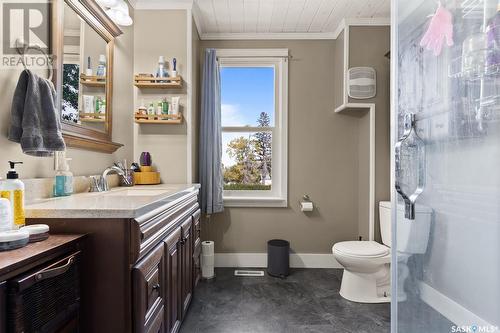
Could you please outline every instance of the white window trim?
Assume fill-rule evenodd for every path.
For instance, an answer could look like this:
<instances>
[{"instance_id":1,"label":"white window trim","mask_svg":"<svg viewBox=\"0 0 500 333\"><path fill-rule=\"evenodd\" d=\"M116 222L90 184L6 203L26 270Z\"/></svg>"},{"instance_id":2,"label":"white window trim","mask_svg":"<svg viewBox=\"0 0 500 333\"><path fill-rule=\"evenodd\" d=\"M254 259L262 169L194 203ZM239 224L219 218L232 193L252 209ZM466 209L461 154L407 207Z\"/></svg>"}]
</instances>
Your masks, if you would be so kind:
<instances>
[{"instance_id":1,"label":"white window trim","mask_svg":"<svg viewBox=\"0 0 500 333\"><path fill-rule=\"evenodd\" d=\"M288 155L288 49L218 49L216 50L220 66L228 67L233 66L237 67L244 66L272 66L275 68L276 90L276 101L277 105L275 117L275 125L272 130L273 140L272 146L273 162L273 168L272 175L273 183L271 191L224 191L224 207L288 207ZM244 130L245 132L255 130L251 127L222 127L225 132ZM255 128L258 131L263 128Z\"/></svg>"}]
</instances>

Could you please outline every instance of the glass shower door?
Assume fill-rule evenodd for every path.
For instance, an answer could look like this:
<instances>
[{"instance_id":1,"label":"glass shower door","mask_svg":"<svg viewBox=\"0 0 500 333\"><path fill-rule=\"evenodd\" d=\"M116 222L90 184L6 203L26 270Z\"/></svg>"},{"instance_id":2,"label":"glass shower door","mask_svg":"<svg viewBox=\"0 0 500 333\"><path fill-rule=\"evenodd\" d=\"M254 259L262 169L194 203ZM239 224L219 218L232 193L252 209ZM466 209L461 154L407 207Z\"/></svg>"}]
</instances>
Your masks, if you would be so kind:
<instances>
[{"instance_id":1,"label":"glass shower door","mask_svg":"<svg viewBox=\"0 0 500 333\"><path fill-rule=\"evenodd\" d=\"M500 321L500 4L495 0L450 0L438 2L434 0L392 0L392 125L393 160L392 287L392 333L500 332Z\"/></svg>"}]
</instances>

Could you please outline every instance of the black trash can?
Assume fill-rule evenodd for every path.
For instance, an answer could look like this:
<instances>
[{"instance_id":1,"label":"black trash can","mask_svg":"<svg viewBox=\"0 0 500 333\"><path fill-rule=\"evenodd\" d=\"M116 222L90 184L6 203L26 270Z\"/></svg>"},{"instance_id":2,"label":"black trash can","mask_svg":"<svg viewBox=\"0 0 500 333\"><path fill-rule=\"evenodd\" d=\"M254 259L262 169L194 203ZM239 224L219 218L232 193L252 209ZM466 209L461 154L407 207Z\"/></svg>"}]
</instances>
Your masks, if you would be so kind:
<instances>
[{"instance_id":1,"label":"black trash can","mask_svg":"<svg viewBox=\"0 0 500 333\"><path fill-rule=\"evenodd\" d=\"M268 262L267 271L269 275L276 277L284 278L289 275L289 260L290 244L288 241L279 239L268 240Z\"/></svg>"}]
</instances>

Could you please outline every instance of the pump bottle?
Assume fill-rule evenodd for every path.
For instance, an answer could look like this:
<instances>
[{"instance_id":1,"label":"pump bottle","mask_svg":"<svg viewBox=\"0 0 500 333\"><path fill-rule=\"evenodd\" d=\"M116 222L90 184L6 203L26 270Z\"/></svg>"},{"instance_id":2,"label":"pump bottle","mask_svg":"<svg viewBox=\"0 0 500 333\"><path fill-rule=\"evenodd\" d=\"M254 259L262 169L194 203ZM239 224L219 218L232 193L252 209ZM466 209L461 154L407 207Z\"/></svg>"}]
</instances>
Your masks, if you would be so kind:
<instances>
[{"instance_id":1,"label":"pump bottle","mask_svg":"<svg viewBox=\"0 0 500 333\"><path fill-rule=\"evenodd\" d=\"M10 166L10 170L7 174L6 180L0 183L0 197L6 199L10 201L12 216L12 229L18 229L25 225L25 217L24 198L25 186L23 182L18 179L20 175L16 172L15 167L16 164L22 164L22 162L17 162L9 161Z\"/></svg>"}]
</instances>

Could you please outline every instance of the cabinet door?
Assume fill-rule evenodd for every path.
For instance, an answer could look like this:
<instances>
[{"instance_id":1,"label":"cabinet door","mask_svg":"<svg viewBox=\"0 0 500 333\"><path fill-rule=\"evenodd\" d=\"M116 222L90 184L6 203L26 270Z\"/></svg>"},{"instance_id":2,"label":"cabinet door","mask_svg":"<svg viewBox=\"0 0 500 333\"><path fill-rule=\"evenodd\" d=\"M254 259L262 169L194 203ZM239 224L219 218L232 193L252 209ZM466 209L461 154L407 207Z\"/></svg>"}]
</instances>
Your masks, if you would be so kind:
<instances>
[{"instance_id":1,"label":"cabinet door","mask_svg":"<svg viewBox=\"0 0 500 333\"><path fill-rule=\"evenodd\" d=\"M164 240L165 256L165 284L166 288L165 303L166 333L176 333L180 327L181 319L181 310L180 306L181 294L181 283L180 279L181 275L181 257L180 253L181 233L181 228L179 227Z\"/></svg>"},{"instance_id":2,"label":"cabinet door","mask_svg":"<svg viewBox=\"0 0 500 333\"><path fill-rule=\"evenodd\" d=\"M201 254L201 234L200 213L199 209L193 216L193 228L194 242L193 257L193 290L201 279L201 262L200 258Z\"/></svg>"},{"instance_id":3,"label":"cabinet door","mask_svg":"<svg viewBox=\"0 0 500 333\"><path fill-rule=\"evenodd\" d=\"M193 226L191 215L181 226L182 235L181 246L182 267L181 286L181 300L182 318L184 318L190 303L192 295L193 281L193 265L192 261L193 251Z\"/></svg>"},{"instance_id":4,"label":"cabinet door","mask_svg":"<svg viewBox=\"0 0 500 333\"><path fill-rule=\"evenodd\" d=\"M0 283L0 332L6 332L7 327L6 320L7 309L6 288L6 281L4 281Z\"/></svg>"},{"instance_id":5,"label":"cabinet door","mask_svg":"<svg viewBox=\"0 0 500 333\"><path fill-rule=\"evenodd\" d=\"M163 243L161 243L132 268L133 286L133 310L134 332L150 332L150 330L158 325L158 309L163 308L164 280L164 254ZM160 317L163 318L163 312Z\"/></svg>"}]
</instances>

